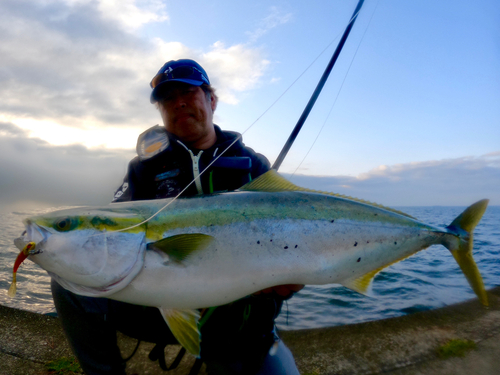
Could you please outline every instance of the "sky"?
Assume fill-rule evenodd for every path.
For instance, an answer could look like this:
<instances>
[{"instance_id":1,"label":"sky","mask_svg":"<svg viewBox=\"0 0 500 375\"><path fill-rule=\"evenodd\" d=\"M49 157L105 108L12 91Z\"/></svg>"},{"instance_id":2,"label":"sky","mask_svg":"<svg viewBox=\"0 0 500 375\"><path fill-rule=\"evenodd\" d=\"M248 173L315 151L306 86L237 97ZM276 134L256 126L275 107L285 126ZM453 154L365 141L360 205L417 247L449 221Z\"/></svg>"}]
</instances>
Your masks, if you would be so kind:
<instances>
[{"instance_id":1,"label":"sky","mask_svg":"<svg viewBox=\"0 0 500 375\"><path fill-rule=\"evenodd\" d=\"M166 60L192 58L204 66L220 98L214 121L224 129L241 132L246 145L267 156L271 163L275 160L308 101L356 7L357 0L277 1L272 0L245 2L223 0L184 2L160 0L1 0L0 9L0 210L9 210L108 203L126 172L127 163L134 155L137 135L161 121L158 111L149 103L149 82ZM496 0L447 0L437 1L366 0L342 52L312 112L279 171L299 185L353 196L390 206L447 205L465 206L485 197L500 206L500 3Z\"/></svg>"}]
</instances>

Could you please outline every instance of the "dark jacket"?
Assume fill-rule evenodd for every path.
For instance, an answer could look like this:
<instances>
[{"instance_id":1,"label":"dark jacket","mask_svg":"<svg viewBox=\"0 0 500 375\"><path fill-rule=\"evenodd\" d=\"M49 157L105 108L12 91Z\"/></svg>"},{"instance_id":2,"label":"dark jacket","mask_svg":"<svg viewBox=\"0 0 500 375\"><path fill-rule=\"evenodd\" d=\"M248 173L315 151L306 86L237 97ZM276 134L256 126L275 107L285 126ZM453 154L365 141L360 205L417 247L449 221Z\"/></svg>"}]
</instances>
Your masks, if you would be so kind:
<instances>
[{"instance_id":1,"label":"dark jacket","mask_svg":"<svg viewBox=\"0 0 500 375\"><path fill-rule=\"evenodd\" d=\"M216 125L217 143L207 150L190 150L174 135L166 132L164 128L156 125L140 135L137 146L138 155L129 163L128 171L120 188L116 191L113 202L166 198L176 196L201 172L208 168L200 177L201 183L193 183L181 194L183 196L235 190L268 170L271 166L265 157L244 146L239 133L223 131ZM279 313L282 305L282 298L267 294L260 296L250 296L226 305L203 311L206 315L202 320L202 359L246 353L250 356L266 355L274 339L274 320ZM223 156L210 165L223 151Z\"/></svg>"},{"instance_id":2,"label":"dark jacket","mask_svg":"<svg viewBox=\"0 0 500 375\"><path fill-rule=\"evenodd\" d=\"M128 171L120 188L116 191L113 202L167 198L176 196L189 184L194 180L195 176L207 169L200 177L201 182L195 181L183 192L182 196L188 196L235 190L268 170L270 165L265 157L244 146L239 134L235 132L223 131L216 125L217 143L207 150L191 150L172 134L166 132L164 128L156 125L140 135L137 146L138 155L129 163ZM223 156L210 165L223 151Z\"/></svg>"}]
</instances>

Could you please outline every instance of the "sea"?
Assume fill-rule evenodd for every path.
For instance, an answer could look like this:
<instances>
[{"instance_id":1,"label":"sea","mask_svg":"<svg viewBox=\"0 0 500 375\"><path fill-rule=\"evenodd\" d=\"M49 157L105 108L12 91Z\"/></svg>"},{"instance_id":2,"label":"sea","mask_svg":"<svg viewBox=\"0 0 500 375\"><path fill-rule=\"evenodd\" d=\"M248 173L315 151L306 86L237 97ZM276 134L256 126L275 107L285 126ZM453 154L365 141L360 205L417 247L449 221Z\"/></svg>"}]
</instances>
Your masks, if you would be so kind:
<instances>
[{"instance_id":1,"label":"sea","mask_svg":"<svg viewBox=\"0 0 500 375\"><path fill-rule=\"evenodd\" d=\"M434 245L381 271L375 278L370 296L361 295L339 285L307 286L293 297L284 303L281 313L277 320L277 327L282 330L294 330L344 325L395 317L438 308L464 301L476 297L449 251L442 246ZM53 314L55 310L50 291L50 279L45 271L30 261L26 261L20 268L17 275L17 295L13 298L8 297L7 292L12 280L12 268L16 257L19 252L12 241L21 235L24 229L22 220L27 217L56 209L44 209L27 212L13 212L0 214L0 304L11 307L44 314ZM473 253L487 289L500 286L500 206L489 206L475 231ZM449 225L466 207L425 206L427 207L395 207L425 223L437 226Z\"/></svg>"}]
</instances>

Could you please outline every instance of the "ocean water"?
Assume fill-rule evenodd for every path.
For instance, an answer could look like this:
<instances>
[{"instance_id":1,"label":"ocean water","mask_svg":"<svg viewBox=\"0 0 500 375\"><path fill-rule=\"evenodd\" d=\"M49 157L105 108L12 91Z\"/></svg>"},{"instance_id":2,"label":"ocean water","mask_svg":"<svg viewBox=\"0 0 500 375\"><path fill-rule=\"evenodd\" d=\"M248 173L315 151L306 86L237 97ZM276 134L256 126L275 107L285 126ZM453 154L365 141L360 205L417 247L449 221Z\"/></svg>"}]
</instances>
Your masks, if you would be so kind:
<instances>
[{"instance_id":1,"label":"ocean water","mask_svg":"<svg viewBox=\"0 0 500 375\"><path fill-rule=\"evenodd\" d=\"M338 285L316 286L307 286L284 304L282 312L277 321L278 327L284 330L327 327L383 319L441 307L474 298L474 294L449 251L442 246L435 245L385 269L375 277L371 297L364 296ZM12 279L12 268L18 251L13 244L14 238L19 237L24 229L21 221L26 217L52 210L39 210L30 212L16 212L0 215L0 304L21 309L42 313L50 313L55 311L50 292L49 279L46 272L30 261L24 262L17 273L18 289L16 297L12 299L8 297L7 292ZM475 231L474 256L484 280L487 289L500 285L500 206L490 206ZM432 207L397 207L402 211L407 213L428 224L439 226L448 225L466 207L452 207L434 206Z\"/></svg>"}]
</instances>

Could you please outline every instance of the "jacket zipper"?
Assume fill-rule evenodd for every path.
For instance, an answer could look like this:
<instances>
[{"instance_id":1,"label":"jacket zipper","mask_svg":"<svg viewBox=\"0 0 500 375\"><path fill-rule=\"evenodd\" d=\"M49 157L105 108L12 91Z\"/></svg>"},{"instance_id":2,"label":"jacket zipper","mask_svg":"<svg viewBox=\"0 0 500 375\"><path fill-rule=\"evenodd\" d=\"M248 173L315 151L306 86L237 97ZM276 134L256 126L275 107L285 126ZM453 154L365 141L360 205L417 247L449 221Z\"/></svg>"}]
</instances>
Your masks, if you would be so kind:
<instances>
[{"instance_id":1,"label":"jacket zipper","mask_svg":"<svg viewBox=\"0 0 500 375\"><path fill-rule=\"evenodd\" d=\"M187 147L180 141L178 139L177 142L185 148L189 153L191 157L192 163L193 172L193 176L197 190L197 191L199 195L204 194L203 190L200 176L199 161L203 152L203 150L202 150L196 155Z\"/></svg>"}]
</instances>

